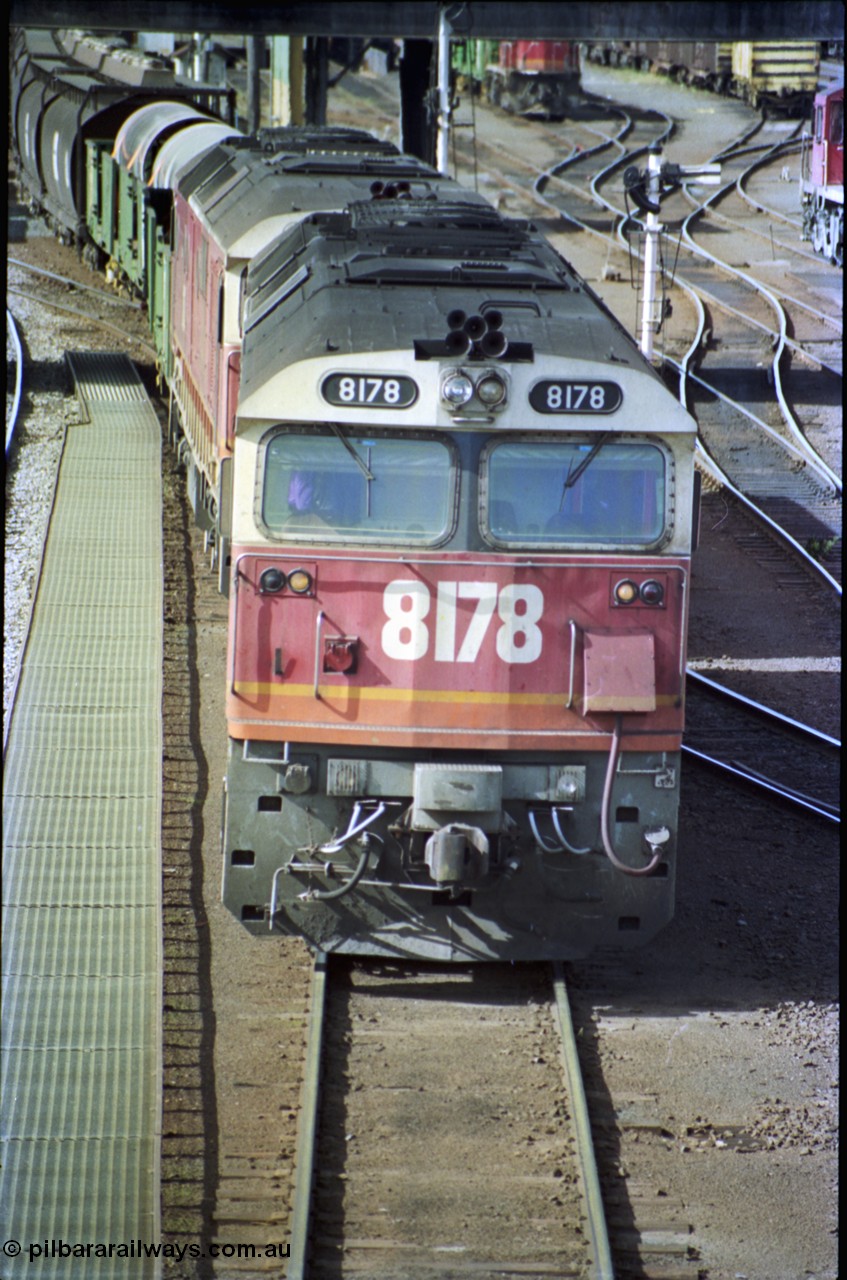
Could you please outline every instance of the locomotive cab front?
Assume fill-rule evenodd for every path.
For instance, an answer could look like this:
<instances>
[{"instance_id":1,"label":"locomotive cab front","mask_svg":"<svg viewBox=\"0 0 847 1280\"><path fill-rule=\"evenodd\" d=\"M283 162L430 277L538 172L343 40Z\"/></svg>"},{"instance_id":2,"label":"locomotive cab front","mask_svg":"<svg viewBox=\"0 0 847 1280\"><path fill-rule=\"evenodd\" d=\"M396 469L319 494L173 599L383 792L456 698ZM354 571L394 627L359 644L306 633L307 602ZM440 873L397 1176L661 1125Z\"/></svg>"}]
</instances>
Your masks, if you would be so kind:
<instances>
[{"instance_id":1,"label":"locomotive cab front","mask_svg":"<svg viewBox=\"0 0 847 1280\"><path fill-rule=\"evenodd\" d=\"M588 289L531 229L476 209L442 218L428 254L425 214L406 210L363 233L353 217L334 215L279 247L276 260L257 263L252 306L248 305L234 464L228 689L230 748L224 840L224 901L249 928L297 933L322 950L449 959L577 957L600 945L646 942L672 915L693 481L693 425ZM479 257L485 233L497 236L497 263ZM279 301L268 307L267 280ZM280 327L290 343L279 353Z\"/></svg>"}]
</instances>

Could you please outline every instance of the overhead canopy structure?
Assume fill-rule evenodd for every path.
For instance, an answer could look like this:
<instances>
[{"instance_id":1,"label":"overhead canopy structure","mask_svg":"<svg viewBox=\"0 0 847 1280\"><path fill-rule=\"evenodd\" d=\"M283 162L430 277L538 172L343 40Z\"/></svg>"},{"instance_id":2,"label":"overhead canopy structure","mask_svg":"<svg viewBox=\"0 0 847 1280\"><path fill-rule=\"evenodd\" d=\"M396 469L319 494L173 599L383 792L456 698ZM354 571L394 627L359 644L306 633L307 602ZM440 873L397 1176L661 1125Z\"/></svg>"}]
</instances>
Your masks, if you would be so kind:
<instances>
[{"instance_id":1,"label":"overhead canopy structure","mask_svg":"<svg viewBox=\"0 0 847 1280\"><path fill-rule=\"evenodd\" d=\"M445 4L430 0L311 0L288 4L234 3L230 0L136 0L128 14L126 5L103 6L100 0L11 0L10 24L31 27L80 27L103 30L124 30L129 20L134 31L236 32L254 35L316 35L378 37L435 38L440 12L444 9L454 33L489 38L649 39L724 40L843 39L844 5L836 0L713 0L708 4L691 4L676 0L568 0L559 4L538 0L466 0Z\"/></svg>"}]
</instances>

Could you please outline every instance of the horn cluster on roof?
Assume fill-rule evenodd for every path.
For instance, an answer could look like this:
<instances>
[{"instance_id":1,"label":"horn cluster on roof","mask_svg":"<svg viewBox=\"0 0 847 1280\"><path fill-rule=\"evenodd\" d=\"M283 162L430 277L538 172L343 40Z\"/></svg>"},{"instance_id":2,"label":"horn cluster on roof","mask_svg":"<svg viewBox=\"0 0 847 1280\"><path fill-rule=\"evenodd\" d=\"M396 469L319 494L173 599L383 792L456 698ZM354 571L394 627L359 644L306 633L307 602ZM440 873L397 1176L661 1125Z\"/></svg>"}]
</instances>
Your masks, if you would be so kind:
<instances>
[{"instance_id":1,"label":"horn cluster on roof","mask_svg":"<svg viewBox=\"0 0 847 1280\"><path fill-rule=\"evenodd\" d=\"M501 312L494 310L487 311L485 315L475 314L468 316L462 309L455 309L448 314L448 331L445 341L447 354L461 356L468 355L493 358L503 355L508 345L507 339L502 332L503 317Z\"/></svg>"}]
</instances>

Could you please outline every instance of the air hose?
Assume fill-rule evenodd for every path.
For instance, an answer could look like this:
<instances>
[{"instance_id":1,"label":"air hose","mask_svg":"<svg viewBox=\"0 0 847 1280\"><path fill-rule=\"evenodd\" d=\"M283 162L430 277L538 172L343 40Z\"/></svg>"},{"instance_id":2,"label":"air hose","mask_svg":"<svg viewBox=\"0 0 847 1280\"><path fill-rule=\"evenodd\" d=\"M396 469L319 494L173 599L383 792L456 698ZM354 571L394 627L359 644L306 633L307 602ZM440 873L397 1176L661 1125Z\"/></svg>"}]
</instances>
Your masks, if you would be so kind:
<instances>
[{"instance_id":1,"label":"air hose","mask_svg":"<svg viewBox=\"0 0 847 1280\"><path fill-rule=\"evenodd\" d=\"M635 876L646 876L652 873L662 858L661 847L656 848L650 862L642 868L633 868L622 862L615 853L610 836L610 816L613 784L619 758L622 733L622 715L616 714L615 723L605 779L601 808L601 836L604 851L615 868L626 875Z\"/></svg>"},{"instance_id":2,"label":"air hose","mask_svg":"<svg viewBox=\"0 0 847 1280\"><path fill-rule=\"evenodd\" d=\"M374 837L367 832L361 836L362 853L352 876L338 887L332 890L312 890L303 896L313 900L327 901L337 899L352 891L364 875L371 853L371 842Z\"/></svg>"}]
</instances>

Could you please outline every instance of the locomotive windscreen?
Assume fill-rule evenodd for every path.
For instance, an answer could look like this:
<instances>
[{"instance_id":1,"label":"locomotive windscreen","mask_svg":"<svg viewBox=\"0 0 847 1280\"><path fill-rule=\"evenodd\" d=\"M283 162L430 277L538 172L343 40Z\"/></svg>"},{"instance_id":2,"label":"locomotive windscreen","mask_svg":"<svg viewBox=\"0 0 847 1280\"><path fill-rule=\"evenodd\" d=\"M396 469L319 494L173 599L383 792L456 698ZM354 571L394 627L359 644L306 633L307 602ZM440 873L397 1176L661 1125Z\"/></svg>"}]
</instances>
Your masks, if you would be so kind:
<instances>
[{"instance_id":1,"label":"locomotive windscreen","mask_svg":"<svg viewBox=\"0 0 847 1280\"><path fill-rule=\"evenodd\" d=\"M587 543L644 546L656 543L664 531L666 475L670 464L661 448L647 443L606 442L601 439L563 442L500 441L493 444L483 465L487 469L488 530L497 542L562 546Z\"/></svg>"},{"instance_id":2,"label":"locomotive windscreen","mask_svg":"<svg viewBox=\"0 0 847 1280\"><path fill-rule=\"evenodd\" d=\"M419 545L437 545L448 536L452 528L457 471L451 446L441 440L374 433L363 435L338 429L337 434L285 432L272 436L265 451L261 509L263 523L274 537L337 542L401 541Z\"/></svg>"}]
</instances>

